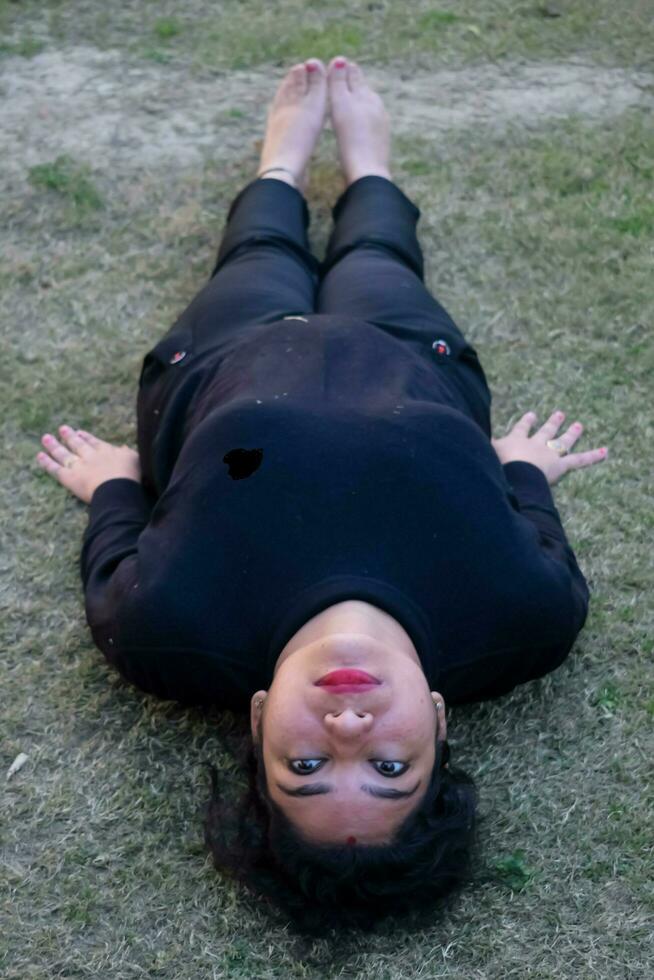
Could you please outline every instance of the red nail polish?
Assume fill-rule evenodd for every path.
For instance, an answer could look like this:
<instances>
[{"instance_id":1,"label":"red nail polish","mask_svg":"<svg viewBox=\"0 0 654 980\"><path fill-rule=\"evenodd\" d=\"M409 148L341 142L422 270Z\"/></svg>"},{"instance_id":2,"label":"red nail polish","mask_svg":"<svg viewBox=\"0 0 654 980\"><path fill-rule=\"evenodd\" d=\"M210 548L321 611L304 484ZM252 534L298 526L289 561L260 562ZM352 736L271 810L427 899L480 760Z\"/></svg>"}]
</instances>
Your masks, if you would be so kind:
<instances>
[{"instance_id":1,"label":"red nail polish","mask_svg":"<svg viewBox=\"0 0 654 980\"><path fill-rule=\"evenodd\" d=\"M308 63L305 67L308 72L313 72L317 70L317 65L316 65L312 63Z\"/></svg>"},{"instance_id":2,"label":"red nail polish","mask_svg":"<svg viewBox=\"0 0 654 980\"><path fill-rule=\"evenodd\" d=\"M340 68L345 67L346 63L347 62L343 59L337 59L334 63L335 68Z\"/></svg>"}]
</instances>

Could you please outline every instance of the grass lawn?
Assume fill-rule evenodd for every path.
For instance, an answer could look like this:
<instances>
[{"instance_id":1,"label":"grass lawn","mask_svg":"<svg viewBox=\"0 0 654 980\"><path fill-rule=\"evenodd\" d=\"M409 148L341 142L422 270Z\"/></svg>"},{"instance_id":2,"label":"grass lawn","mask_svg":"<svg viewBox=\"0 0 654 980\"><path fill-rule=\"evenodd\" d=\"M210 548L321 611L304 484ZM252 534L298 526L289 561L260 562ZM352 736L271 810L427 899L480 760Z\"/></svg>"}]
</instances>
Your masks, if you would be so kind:
<instances>
[{"instance_id":1,"label":"grass lawn","mask_svg":"<svg viewBox=\"0 0 654 980\"><path fill-rule=\"evenodd\" d=\"M10 980L85 978L413 978L647 978L652 975L654 674L652 530L654 146L654 29L650 2L462 0L457 4L240 0L102 4L0 0L0 87L9 136L3 145L0 239L3 530L0 653L2 672L1 760L5 773L20 752L28 756L23 768L1 783L2 904L0 974ZM240 720L142 696L106 666L85 624L78 558L88 510L36 466L40 435L64 422L134 446L136 386L142 357L206 280L230 200L254 173L267 101L286 67L302 57L355 56L388 96L395 132L393 170L396 181L419 206L428 284L475 344L490 379L496 434L530 408L543 418L558 406L587 426L579 447L609 446L607 462L564 478L554 496L591 592L590 617L570 657L558 671L497 701L448 711L453 759L478 781L485 882L418 934L389 926L373 936L303 942L214 871L202 844L202 808L208 795L207 760L238 770L223 738ZM322 258L331 206L342 187L329 128L311 167L312 244Z\"/></svg>"}]
</instances>

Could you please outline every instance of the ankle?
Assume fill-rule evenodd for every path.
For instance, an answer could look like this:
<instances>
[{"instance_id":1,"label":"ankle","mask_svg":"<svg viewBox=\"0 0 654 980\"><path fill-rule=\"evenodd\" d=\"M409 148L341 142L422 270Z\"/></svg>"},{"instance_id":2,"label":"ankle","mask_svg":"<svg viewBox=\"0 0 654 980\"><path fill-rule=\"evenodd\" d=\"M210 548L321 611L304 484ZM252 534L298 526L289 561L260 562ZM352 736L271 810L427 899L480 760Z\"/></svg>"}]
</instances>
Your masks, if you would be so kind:
<instances>
[{"instance_id":1,"label":"ankle","mask_svg":"<svg viewBox=\"0 0 654 980\"><path fill-rule=\"evenodd\" d=\"M392 181L392 177L388 168L382 167L374 167L362 167L349 170L345 175L346 183L346 187L363 177L370 176L377 176L385 178Z\"/></svg>"},{"instance_id":2,"label":"ankle","mask_svg":"<svg viewBox=\"0 0 654 980\"><path fill-rule=\"evenodd\" d=\"M276 168L272 167L268 168L269 172L259 173L257 175L258 179L268 179L270 178L282 181L297 189L298 181L292 173L285 168Z\"/></svg>"}]
</instances>

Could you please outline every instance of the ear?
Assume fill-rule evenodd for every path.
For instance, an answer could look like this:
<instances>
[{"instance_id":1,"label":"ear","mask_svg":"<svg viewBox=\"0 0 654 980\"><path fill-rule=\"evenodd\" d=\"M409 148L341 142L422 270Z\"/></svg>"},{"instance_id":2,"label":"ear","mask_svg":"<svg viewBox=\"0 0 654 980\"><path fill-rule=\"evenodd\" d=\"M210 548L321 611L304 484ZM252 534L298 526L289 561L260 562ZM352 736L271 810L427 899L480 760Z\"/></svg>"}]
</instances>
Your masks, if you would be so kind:
<instances>
[{"instance_id":1,"label":"ear","mask_svg":"<svg viewBox=\"0 0 654 980\"><path fill-rule=\"evenodd\" d=\"M259 726L264 702L268 692L265 690L259 690L252 695L250 709L250 722L251 732L253 740L257 741L259 737Z\"/></svg>"},{"instance_id":2,"label":"ear","mask_svg":"<svg viewBox=\"0 0 654 980\"><path fill-rule=\"evenodd\" d=\"M438 711L435 707L435 712L437 716L437 723L436 736L438 741L443 741L447 739L447 731L446 708L444 699L440 693L432 690L431 695L435 705L440 703L442 706Z\"/></svg>"}]
</instances>

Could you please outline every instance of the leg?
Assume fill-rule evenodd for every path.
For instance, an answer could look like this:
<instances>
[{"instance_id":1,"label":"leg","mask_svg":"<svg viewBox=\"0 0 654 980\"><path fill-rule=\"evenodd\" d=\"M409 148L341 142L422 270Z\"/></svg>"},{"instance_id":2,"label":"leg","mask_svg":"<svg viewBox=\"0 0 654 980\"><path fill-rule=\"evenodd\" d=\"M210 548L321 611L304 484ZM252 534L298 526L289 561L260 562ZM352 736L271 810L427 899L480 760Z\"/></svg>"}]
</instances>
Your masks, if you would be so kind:
<instances>
[{"instance_id":1,"label":"leg","mask_svg":"<svg viewBox=\"0 0 654 980\"><path fill-rule=\"evenodd\" d=\"M269 109L259 171L271 171L246 185L231 204L222 240L210 279L181 315L166 336L192 334L196 353L221 345L246 325L270 322L288 315L313 312L320 264L311 253L307 233L310 218L303 192L305 185L305 169L323 125L327 98L325 66L317 59L309 59L290 69L281 83Z\"/></svg>"},{"instance_id":2,"label":"leg","mask_svg":"<svg viewBox=\"0 0 654 980\"><path fill-rule=\"evenodd\" d=\"M313 311L319 264L311 253L307 233L310 219L307 204L299 190L278 179L258 178L246 185L231 204L222 240L210 279L185 310L173 330L191 325L196 353L226 342L248 325L272 322L289 314Z\"/></svg>"},{"instance_id":3,"label":"leg","mask_svg":"<svg viewBox=\"0 0 654 980\"><path fill-rule=\"evenodd\" d=\"M415 232L421 212L391 180L380 176L364 176L349 185L337 201L333 211L334 225L321 268L321 280L317 300L317 312L347 312L387 327L399 337L419 339L427 331L442 326L454 331L458 330L450 316L425 287L423 255Z\"/></svg>"},{"instance_id":4,"label":"leg","mask_svg":"<svg viewBox=\"0 0 654 980\"><path fill-rule=\"evenodd\" d=\"M334 226L321 269L321 279L315 309L321 313L348 313L370 321L423 354L435 367L448 365L448 375L463 395L475 419L490 437L490 391L476 352L443 307L425 286L423 256L415 231L421 212L392 181L389 168L390 140L388 115L379 96L367 85L358 66L350 63L339 69L336 60L330 63L328 78L333 123L347 186L333 209ZM434 346L442 338L449 353L441 356Z\"/></svg>"},{"instance_id":5,"label":"leg","mask_svg":"<svg viewBox=\"0 0 654 980\"><path fill-rule=\"evenodd\" d=\"M392 181L389 168L390 154L390 128L388 115L380 97L366 82L358 65L340 57L329 62L328 75L332 120L347 186L333 209L334 226L321 269L322 280L317 301L317 312L347 312L396 329L398 336L414 335L420 327L429 329L441 325L457 330L451 318L425 287L423 257L416 233L420 211Z\"/></svg>"}]
</instances>

